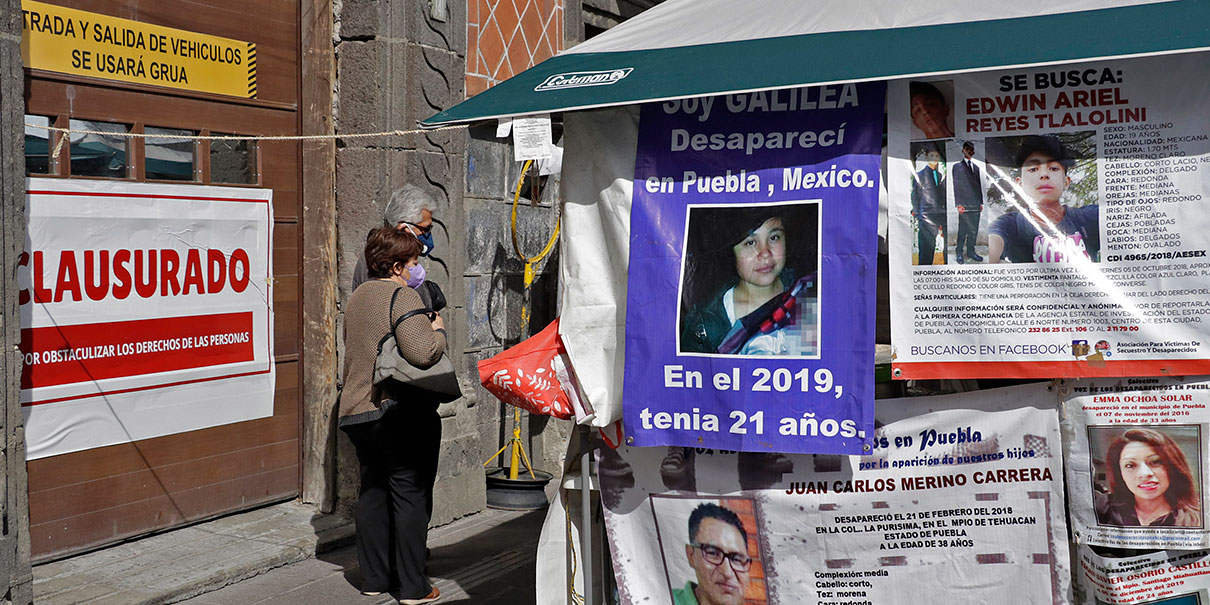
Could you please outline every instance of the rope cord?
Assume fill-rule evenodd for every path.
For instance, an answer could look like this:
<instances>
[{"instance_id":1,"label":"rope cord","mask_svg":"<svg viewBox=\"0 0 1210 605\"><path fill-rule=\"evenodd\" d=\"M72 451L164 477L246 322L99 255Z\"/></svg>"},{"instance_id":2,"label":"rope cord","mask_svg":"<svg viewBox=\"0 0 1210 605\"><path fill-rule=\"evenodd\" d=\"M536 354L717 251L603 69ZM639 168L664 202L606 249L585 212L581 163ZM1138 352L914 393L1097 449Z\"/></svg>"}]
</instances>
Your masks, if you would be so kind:
<instances>
[{"instance_id":1,"label":"rope cord","mask_svg":"<svg viewBox=\"0 0 1210 605\"><path fill-rule=\"evenodd\" d=\"M395 130L367 133L330 134L314 135L194 135L137 133L65 128L38 124L24 123L25 127L66 134L70 133L125 138L162 139L179 139L221 141L243 141L248 140L271 141L300 141L334 139L354 139L434 133L444 131L468 128L465 124L426 129ZM51 156L57 159L64 143L70 137L60 137Z\"/></svg>"},{"instance_id":2,"label":"rope cord","mask_svg":"<svg viewBox=\"0 0 1210 605\"><path fill-rule=\"evenodd\" d=\"M570 551L571 566L572 566L568 589L570 600L576 605L582 605L584 602L584 597L575 589L575 578L576 580L578 558L576 553L575 540L573 533L573 525L570 516L570 508L565 506L565 515L568 544Z\"/></svg>"},{"instance_id":3,"label":"rope cord","mask_svg":"<svg viewBox=\"0 0 1210 605\"><path fill-rule=\"evenodd\" d=\"M62 133L95 134L116 137L139 138L156 138L210 140L308 140L354 138L362 138L434 133L442 131L469 128L466 124L439 127L432 129L393 130L370 133L329 134L317 135L191 135L118 132L82 129L74 129L35 124L25 123L26 127Z\"/></svg>"},{"instance_id":4,"label":"rope cord","mask_svg":"<svg viewBox=\"0 0 1210 605\"><path fill-rule=\"evenodd\" d=\"M527 291L532 283L534 274L533 265L542 260L553 248L559 236L561 223L561 213L556 222L555 228L548 242L539 254L533 257L527 257L521 249L517 231L517 210L521 191L525 178L533 164L533 160L527 160L523 165L519 179L515 188L511 214L511 236L514 252L525 262L524 286ZM565 525L567 532L567 543L571 553L571 563L572 567L568 587L568 596L573 605L582 605L586 599L576 590L575 583L577 571L577 559L575 541L573 534L569 507L564 506ZM522 320L523 326L528 325L528 301L522 307ZM516 419L519 424L519 411ZM522 456L525 449L520 449Z\"/></svg>"}]
</instances>

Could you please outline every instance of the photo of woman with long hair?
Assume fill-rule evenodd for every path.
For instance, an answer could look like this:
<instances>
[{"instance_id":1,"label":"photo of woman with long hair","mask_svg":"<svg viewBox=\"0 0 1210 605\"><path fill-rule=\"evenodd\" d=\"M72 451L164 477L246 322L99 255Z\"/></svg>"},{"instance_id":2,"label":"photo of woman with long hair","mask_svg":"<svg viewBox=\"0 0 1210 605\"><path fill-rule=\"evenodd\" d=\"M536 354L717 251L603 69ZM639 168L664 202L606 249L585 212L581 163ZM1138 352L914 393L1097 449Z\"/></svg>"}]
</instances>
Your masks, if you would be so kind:
<instances>
[{"instance_id":1,"label":"photo of woman with long hair","mask_svg":"<svg viewBox=\"0 0 1210 605\"><path fill-rule=\"evenodd\" d=\"M1123 432L1109 443L1104 460L1107 491L1094 490L1097 520L1101 525L1157 527L1203 527L1198 485L1186 455L1171 436L1164 430L1148 428L1131 428Z\"/></svg>"},{"instance_id":2,"label":"photo of woman with long hair","mask_svg":"<svg viewBox=\"0 0 1210 605\"><path fill-rule=\"evenodd\" d=\"M787 204L690 207L689 212L681 293L680 352L732 355L769 355L810 356L818 354L818 203L791 203Z\"/></svg>"}]
</instances>

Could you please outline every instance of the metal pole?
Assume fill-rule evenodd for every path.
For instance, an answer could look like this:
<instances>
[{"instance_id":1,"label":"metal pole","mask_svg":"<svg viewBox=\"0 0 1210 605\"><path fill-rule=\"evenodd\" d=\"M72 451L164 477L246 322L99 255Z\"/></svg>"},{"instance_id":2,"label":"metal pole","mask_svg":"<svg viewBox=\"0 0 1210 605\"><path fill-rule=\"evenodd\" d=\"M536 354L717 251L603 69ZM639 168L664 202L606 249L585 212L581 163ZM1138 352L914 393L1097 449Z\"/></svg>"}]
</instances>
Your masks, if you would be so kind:
<instances>
[{"instance_id":1,"label":"metal pole","mask_svg":"<svg viewBox=\"0 0 1210 605\"><path fill-rule=\"evenodd\" d=\"M595 593L593 587L592 518L590 481L591 470L590 433L589 427L582 427L581 480L581 551L584 586L584 605L595 605Z\"/></svg>"}]
</instances>

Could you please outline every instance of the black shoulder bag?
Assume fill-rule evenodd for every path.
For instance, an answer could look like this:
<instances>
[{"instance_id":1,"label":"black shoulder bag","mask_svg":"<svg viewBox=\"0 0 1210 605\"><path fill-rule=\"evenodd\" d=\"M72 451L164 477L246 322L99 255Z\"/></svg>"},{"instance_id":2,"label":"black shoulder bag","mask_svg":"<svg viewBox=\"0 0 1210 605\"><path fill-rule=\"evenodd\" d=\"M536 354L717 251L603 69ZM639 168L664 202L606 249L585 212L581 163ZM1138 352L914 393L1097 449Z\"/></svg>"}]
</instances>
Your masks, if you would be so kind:
<instances>
[{"instance_id":1,"label":"black shoulder bag","mask_svg":"<svg viewBox=\"0 0 1210 605\"><path fill-rule=\"evenodd\" d=\"M421 391L425 395L441 403L453 402L462 395L453 364L445 350L434 364L427 366L415 366L404 358L395 338L395 332L399 324L405 320L416 315L433 313L427 308L408 312L393 322L390 329L378 344L374 375L374 384L378 385L388 380L392 380L402 385ZM396 290L392 298L388 318L393 314L393 306L401 288Z\"/></svg>"}]
</instances>

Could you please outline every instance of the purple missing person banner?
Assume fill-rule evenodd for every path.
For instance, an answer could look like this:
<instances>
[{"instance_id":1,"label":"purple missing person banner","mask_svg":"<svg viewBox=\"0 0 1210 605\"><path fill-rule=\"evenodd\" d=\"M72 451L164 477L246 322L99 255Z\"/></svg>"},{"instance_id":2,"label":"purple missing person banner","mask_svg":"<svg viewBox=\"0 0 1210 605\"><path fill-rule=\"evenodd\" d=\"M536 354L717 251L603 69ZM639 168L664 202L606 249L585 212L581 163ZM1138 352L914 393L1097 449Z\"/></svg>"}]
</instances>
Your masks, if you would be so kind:
<instances>
[{"instance_id":1,"label":"purple missing person banner","mask_svg":"<svg viewBox=\"0 0 1210 605\"><path fill-rule=\"evenodd\" d=\"M626 427L636 446L677 445L747 451L860 454L873 431L873 365L879 169L885 84L870 83L750 93L646 104L641 111L631 223L623 402Z\"/></svg>"}]
</instances>

